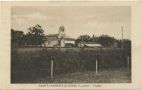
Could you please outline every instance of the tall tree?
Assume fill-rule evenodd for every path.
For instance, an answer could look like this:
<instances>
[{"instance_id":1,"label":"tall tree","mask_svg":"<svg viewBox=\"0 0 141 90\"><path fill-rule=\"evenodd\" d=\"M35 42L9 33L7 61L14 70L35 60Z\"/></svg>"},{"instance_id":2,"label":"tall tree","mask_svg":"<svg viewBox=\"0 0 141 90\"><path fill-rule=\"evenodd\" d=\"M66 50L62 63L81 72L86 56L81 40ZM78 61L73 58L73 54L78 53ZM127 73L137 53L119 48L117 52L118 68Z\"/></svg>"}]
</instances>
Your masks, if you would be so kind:
<instances>
[{"instance_id":1,"label":"tall tree","mask_svg":"<svg viewBox=\"0 0 141 90\"><path fill-rule=\"evenodd\" d=\"M41 45L46 39L44 32L44 31L40 25L38 24L33 27L28 28L28 33L26 35L27 40L27 44L32 45Z\"/></svg>"}]
</instances>

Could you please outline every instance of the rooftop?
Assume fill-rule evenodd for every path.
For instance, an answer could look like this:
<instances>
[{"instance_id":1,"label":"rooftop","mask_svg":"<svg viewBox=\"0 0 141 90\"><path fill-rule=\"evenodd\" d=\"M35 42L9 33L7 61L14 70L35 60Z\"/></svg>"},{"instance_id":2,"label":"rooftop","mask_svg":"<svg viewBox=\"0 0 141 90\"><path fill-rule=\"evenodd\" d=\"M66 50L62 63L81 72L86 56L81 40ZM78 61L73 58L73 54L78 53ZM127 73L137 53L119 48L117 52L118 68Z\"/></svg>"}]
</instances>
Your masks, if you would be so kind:
<instances>
[{"instance_id":1,"label":"rooftop","mask_svg":"<svg viewBox=\"0 0 141 90\"><path fill-rule=\"evenodd\" d=\"M75 39L73 38L68 37L66 38L65 36L64 40L71 41L75 41Z\"/></svg>"},{"instance_id":2,"label":"rooftop","mask_svg":"<svg viewBox=\"0 0 141 90\"><path fill-rule=\"evenodd\" d=\"M45 36L47 37L58 37L59 34L49 34L47 35Z\"/></svg>"}]
</instances>

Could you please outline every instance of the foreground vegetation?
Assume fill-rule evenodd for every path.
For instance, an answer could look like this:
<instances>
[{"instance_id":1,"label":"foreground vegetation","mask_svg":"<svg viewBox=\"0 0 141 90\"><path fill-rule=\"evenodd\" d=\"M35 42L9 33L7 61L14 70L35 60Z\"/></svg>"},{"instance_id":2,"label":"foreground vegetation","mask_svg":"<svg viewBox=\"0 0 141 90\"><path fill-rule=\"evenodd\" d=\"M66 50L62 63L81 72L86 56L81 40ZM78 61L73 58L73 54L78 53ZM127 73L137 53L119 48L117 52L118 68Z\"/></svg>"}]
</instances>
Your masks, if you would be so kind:
<instances>
[{"instance_id":1,"label":"foreground vegetation","mask_svg":"<svg viewBox=\"0 0 141 90\"><path fill-rule=\"evenodd\" d=\"M131 72L129 68L127 68L123 67L125 68L120 68L104 69L100 69L98 70L98 74L96 75L95 71L89 71L77 72L65 74L55 75L53 79L52 79L49 77L48 76L36 78L24 79L22 78L17 80L16 82L21 83L131 83Z\"/></svg>"},{"instance_id":2,"label":"foreground vegetation","mask_svg":"<svg viewBox=\"0 0 141 90\"><path fill-rule=\"evenodd\" d=\"M98 69L101 70L105 69L106 70L114 68L121 68L119 67L131 68L131 51L127 49L126 50L118 49L114 49L110 48L104 49L84 48L74 48L76 49L70 48L59 48L51 49L45 48L14 48L11 51L11 82L14 83L26 80L30 83L30 79L37 79L49 77L50 79L51 60L55 61L54 62L54 76L63 75L69 73L81 72L90 71L94 72L95 70L96 59L98 62ZM111 70L109 73L109 74L113 74ZM127 59L129 59L129 62L127 62Z\"/></svg>"},{"instance_id":3,"label":"foreground vegetation","mask_svg":"<svg viewBox=\"0 0 141 90\"><path fill-rule=\"evenodd\" d=\"M46 83L131 83L131 74L130 69L126 68L114 68L110 69L103 69L98 70L98 74L96 75L95 71L90 71L78 72L66 74L55 76L53 80L52 80L49 78L48 77L39 79L33 80L33 82Z\"/></svg>"}]
</instances>

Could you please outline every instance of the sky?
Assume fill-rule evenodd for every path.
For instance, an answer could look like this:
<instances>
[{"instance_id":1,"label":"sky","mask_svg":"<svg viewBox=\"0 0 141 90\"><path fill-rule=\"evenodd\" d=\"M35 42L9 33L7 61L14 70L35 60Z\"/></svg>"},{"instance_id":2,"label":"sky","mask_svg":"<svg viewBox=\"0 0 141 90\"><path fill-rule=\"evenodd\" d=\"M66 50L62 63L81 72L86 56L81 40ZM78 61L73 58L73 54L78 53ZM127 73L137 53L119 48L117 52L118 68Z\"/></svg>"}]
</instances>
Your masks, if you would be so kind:
<instances>
[{"instance_id":1,"label":"sky","mask_svg":"<svg viewBox=\"0 0 141 90\"><path fill-rule=\"evenodd\" d=\"M94 34L95 36L99 36L103 34L106 35L108 35L114 37L118 39L121 39L122 35L122 31L121 27L123 26L124 35L124 39L131 39L131 8L127 6L31 6L27 7L20 6L16 7L12 7L11 12L11 28L22 31L26 33L28 32L27 28L35 26L37 24L41 25L43 30L46 35L49 34L54 34L58 33L59 29L60 26L64 24L66 36L67 35L71 37L76 38L82 35L86 34L91 36Z\"/></svg>"}]
</instances>

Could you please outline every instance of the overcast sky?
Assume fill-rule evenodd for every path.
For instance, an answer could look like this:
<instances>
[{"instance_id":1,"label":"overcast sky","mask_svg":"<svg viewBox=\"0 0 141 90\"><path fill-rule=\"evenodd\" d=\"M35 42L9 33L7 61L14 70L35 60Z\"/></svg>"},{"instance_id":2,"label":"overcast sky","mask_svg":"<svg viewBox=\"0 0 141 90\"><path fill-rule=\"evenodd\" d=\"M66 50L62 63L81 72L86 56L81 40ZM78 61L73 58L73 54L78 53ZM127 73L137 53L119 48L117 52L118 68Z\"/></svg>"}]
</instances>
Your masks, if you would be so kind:
<instances>
[{"instance_id":1,"label":"overcast sky","mask_svg":"<svg viewBox=\"0 0 141 90\"><path fill-rule=\"evenodd\" d=\"M39 6L37 7L12 7L11 14L11 28L22 31L27 32L27 28L30 27L34 26L37 24L41 25L46 34L54 34L58 33L59 27L60 25L64 25L65 27L65 31L68 36L76 38L80 35L87 34L91 36L94 34L96 36L103 35L101 34L106 34L114 37L120 39L121 37L121 26L123 26L124 30L124 38L129 39L130 39L131 25L130 26L131 20L131 9L130 7L120 6L95 6L47 6L45 7Z\"/></svg>"}]
</instances>

